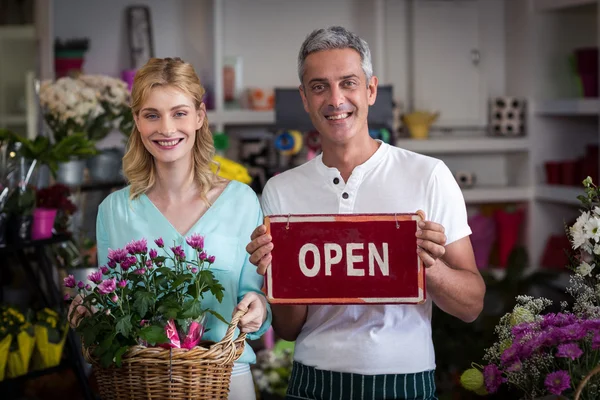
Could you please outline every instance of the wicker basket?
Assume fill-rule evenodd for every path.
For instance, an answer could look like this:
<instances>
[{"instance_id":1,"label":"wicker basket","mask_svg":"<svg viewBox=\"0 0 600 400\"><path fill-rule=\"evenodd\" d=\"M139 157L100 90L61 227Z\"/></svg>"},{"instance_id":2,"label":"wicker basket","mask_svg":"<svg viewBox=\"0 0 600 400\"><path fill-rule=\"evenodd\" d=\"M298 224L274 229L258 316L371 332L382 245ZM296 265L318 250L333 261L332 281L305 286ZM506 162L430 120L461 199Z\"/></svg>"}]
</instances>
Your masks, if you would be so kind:
<instances>
[{"instance_id":1,"label":"wicker basket","mask_svg":"<svg viewBox=\"0 0 600 400\"><path fill-rule=\"evenodd\" d=\"M579 400L583 390L590 379L600 372L600 365L590 371L590 372L580 383L576 391L575 395L574 400Z\"/></svg>"},{"instance_id":2,"label":"wicker basket","mask_svg":"<svg viewBox=\"0 0 600 400\"><path fill-rule=\"evenodd\" d=\"M84 356L93 366L93 371L98 384L102 400L156 399L188 399L198 400L227 399L233 364L242 354L244 349L246 334L242 333L234 340L234 333L240 318L247 311L238 311L233 317L224 337L219 343L203 342L192 349L166 349L157 347L149 348L141 346L133 346L122 358L122 367L103 368L84 348Z\"/></svg>"}]
</instances>

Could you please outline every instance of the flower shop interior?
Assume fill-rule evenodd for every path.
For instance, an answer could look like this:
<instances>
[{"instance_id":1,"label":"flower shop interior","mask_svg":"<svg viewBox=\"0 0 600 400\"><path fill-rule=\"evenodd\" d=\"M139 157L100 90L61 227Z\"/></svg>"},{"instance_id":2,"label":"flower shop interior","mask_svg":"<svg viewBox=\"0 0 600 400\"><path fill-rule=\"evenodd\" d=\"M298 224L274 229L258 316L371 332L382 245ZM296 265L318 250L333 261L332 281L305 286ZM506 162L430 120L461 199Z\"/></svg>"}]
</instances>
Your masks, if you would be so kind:
<instances>
[{"instance_id":1,"label":"flower shop interior","mask_svg":"<svg viewBox=\"0 0 600 400\"><path fill-rule=\"evenodd\" d=\"M560 303L572 301L566 290L572 272L571 241L565 229L578 220L586 176L598 183L599 114L598 56L600 0L158 0L0 0L0 313L0 392L5 399L100 399L91 366L82 355L80 338L66 323L64 278L71 275L88 285L88 274L97 270L95 231L98 206L108 194L127 185L120 167L133 121L127 102L135 73L150 57L179 57L192 64L206 89L204 100L222 176L249 184L259 197L268 178L314 158L320 151L318 134L314 131L298 95L297 52L307 33L317 28L341 24L369 42L375 75L379 78L379 96L369 112L370 136L392 145L441 159L452 171L466 202L476 260L487 286L483 312L475 322L467 324L433 307L432 332L436 355L436 385L440 400L478 398L461 380L462 373L483 357L496 338L495 325L514 308L518 294L552 299L551 311L560 312ZM270 330L260 339L248 342L258 354L258 362L252 368L258 399L282 399L290 377L293 344L281 340ZM520 398L500 391L489 398Z\"/></svg>"}]
</instances>

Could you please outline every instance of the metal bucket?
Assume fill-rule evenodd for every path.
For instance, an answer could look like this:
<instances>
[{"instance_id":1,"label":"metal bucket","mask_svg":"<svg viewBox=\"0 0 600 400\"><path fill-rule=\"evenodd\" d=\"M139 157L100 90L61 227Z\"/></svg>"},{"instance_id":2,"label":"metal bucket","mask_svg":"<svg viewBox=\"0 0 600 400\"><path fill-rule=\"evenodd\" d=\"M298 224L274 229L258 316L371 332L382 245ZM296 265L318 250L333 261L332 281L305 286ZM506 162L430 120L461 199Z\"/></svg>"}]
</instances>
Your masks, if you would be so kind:
<instances>
[{"instance_id":1,"label":"metal bucket","mask_svg":"<svg viewBox=\"0 0 600 400\"><path fill-rule=\"evenodd\" d=\"M116 149L108 149L110 150L105 150L88 160L87 165L89 171L90 177L93 182L113 182L120 181L122 178L120 173L122 165L122 154L120 150Z\"/></svg>"},{"instance_id":2,"label":"metal bucket","mask_svg":"<svg viewBox=\"0 0 600 400\"><path fill-rule=\"evenodd\" d=\"M76 186L80 185L84 182L84 178L85 160L72 160L64 163L60 163L58 169L56 178L57 182L62 183L69 186Z\"/></svg>"}]
</instances>

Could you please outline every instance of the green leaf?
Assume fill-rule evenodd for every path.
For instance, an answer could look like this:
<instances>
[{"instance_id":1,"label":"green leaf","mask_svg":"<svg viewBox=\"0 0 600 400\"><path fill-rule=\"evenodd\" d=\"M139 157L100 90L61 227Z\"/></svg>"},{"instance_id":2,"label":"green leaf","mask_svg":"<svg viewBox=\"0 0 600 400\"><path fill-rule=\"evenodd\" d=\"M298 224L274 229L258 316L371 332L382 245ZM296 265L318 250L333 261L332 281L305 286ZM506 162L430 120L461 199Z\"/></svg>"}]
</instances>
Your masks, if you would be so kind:
<instances>
[{"instance_id":1,"label":"green leaf","mask_svg":"<svg viewBox=\"0 0 600 400\"><path fill-rule=\"evenodd\" d=\"M195 299L191 299L193 300L189 300L184 303L183 312L181 315L184 318L189 318L196 319L205 311L201 309L201 302Z\"/></svg>"},{"instance_id":2,"label":"green leaf","mask_svg":"<svg viewBox=\"0 0 600 400\"><path fill-rule=\"evenodd\" d=\"M88 346L95 343L96 338L97 334L97 330L92 326L87 328L83 331L83 340L86 346Z\"/></svg>"},{"instance_id":3,"label":"green leaf","mask_svg":"<svg viewBox=\"0 0 600 400\"><path fill-rule=\"evenodd\" d=\"M168 340L163 327L153 325L149 326L146 326L140 330L140 338L149 343L147 344L153 345L167 342Z\"/></svg>"},{"instance_id":4,"label":"green leaf","mask_svg":"<svg viewBox=\"0 0 600 400\"><path fill-rule=\"evenodd\" d=\"M97 354L99 357L107 351L108 351L111 345L114 338L114 335L107 335L100 343L98 347L96 347L95 354Z\"/></svg>"},{"instance_id":5,"label":"green leaf","mask_svg":"<svg viewBox=\"0 0 600 400\"><path fill-rule=\"evenodd\" d=\"M211 314L224 323L228 325L229 325L229 322L227 321L217 312L216 311L207 309L208 310L203 310Z\"/></svg>"},{"instance_id":6,"label":"green leaf","mask_svg":"<svg viewBox=\"0 0 600 400\"><path fill-rule=\"evenodd\" d=\"M189 285L187 289L187 294L194 298L198 298L199 294L197 290L197 289L196 285Z\"/></svg>"},{"instance_id":7,"label":"green leaf","mask_svg":"<svg viewBox=\"0 0 600 400\"><path fill-rule=\"evenodd\" d=\"M121 334L126 337L128 337L132 329L131 319L131 315L125 315L119 319L116 325L116 332Z\"/></svg>"},{"instance_id":8,"label":"green leaf","mask_svg":"<svg viewBox=\"0 0 600 400\"><path fill-rule=\"evenodd\" d=\"M155 299L154 294L146 291L138 291L134 293L135 300L133 305L135 309L139 314L141 318L144 318L149 309L155 304Z\"/></svg>"},{"instance_id":9,"label":"green leaf","mask_svg":"<svg viewBox=\"0 0 600 400\"><path fill-rule=\"evenodd\" d=\"M179 276L173 281L172 286L173 288L177 288L183 284L192 280L193 276L190 274L184 274Z\"/></svg>"},{"instance_id":10,"label":"green leaf","mask_svg":"<svg viewBox=\"0 0 600 400\"><path fill-rule=\"evenodd\" d=\"M163 315L167 319L171 319L176 318L180 310L179 304L175 296L170 296L165 298L160 301L160 304L157 309L159 314Z\"/></svg>"},{"instance_id":11,"label":"green leaf","mask_svg":"<svg viewBox=\"0 0 600 400\"><path fill-rule=\"evenodd\" d=\"M157 268L157 273L161 274L160 275L168 277L169 276L173 274L173 271L168 267L159 267L161 268Z\"/></svg>"},{"instance_id":12,"label":"green leaf","mask_svg":"<svg viewBox=\"0 0 600 400\"><path fill-rule=\"evenodd\" d=\"M224 293L224 288L220 283L216 283L210 287L211 292L215 297L219 303L221 303L224 296L223 291Z\"/></svg>"},{"instance_id":13,"label":"green leaf","mask_svg":"<svg viewBox=\"0 0 600 400\"><path fill-rule=\"evenodd\" d=\"M160 262L164 263L167 258L164 256L158 256L153 259L154 264L155 263L159 263Z\"/></svg>"},{"instance_id":14,"label":"green leaf","mask_svg":"<svg viewBox=\"0 0 600 400\"><path fill-rule=\"evenodd\" d=\"M116 363L117 367L121 367L121 359L123 354L126 353L129 348L129 346L121 346L116 353L114 358Z\"/></svg>"}]
</instances>

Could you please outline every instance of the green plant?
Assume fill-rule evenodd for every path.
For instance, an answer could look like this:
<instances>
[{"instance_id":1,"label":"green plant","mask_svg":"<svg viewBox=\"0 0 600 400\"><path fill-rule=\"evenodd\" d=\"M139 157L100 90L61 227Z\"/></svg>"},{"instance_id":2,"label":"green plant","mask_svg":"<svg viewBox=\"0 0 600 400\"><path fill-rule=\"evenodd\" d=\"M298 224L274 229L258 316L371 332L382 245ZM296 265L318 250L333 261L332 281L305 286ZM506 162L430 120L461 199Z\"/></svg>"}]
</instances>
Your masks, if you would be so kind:
<instances>
[{"instance_id":1,"label":"green plant","mask_svg":"<svg viewBox=\"0 0 600 400\"><path fill-rule=\"evenodd\" d=\"M290 380L292 369L293 361L294 343L279 340L272 349L266 349L260 350L257 354L257 363L252 369L252 374L257 387L260 392L278 396L283 399L286 395L287 388Z\"/></svg>"},{"instance_id":2,"label":"green plant","mask_svg":"<svg viewBox=\"0 0 600 400\"><path fill-rule=\"evenodd\" d=\"M36 192L34 188L30 186L26 186L24 189L16 188L9 192L6 202L2 211L10 215L31 216L36 205Z\"/></svg>"},{"instance_id":3,"label":"green plant","mask_svg":"<svg viewBox=\"0 0 600 400\"><path fill-rule=\"evenodd\" d=\"M192 348L198 343L204 331L203 319L208 312L227 324L222 316L212 310L201 307L204 293L211 292L219 303L223 300L223 288L210 269L215 256L209 256L204 249L204 237L194 234L185 240L195 251L195 255L188 260L181 246L172 246L170 252L166 250L162 239L155 240L156 245L165 252L163 257L154 249L148 250L147 241L143 239L129 243L125 249L110 250L108 255L109 263L87 277L95 284L94 288L81 282L76 282L72 274L64 279L65 287L77 289L88 314L80 319L77 330L82 336L84 346L107 367L113 364L120 366L122 356L131 346L142 344L172 347ZM76 318L73 313L68 318Z\"/></svg>"},{"instance_id":4,"label":"green plant","mask_svg":"<svg viewBox=\"0 0 600 400\"><path fill-rule=\"evenodd\" d=\"M82 133L76 133L72 135L63 137L61 140L53 144L48 137L42 136L37 136L33 141L27 138L5 129L0 129L0 140L8 140L14 143L21 143L22 147L20 150L21 155L30 160L36 160L39 164L47 165L55 177L58 169L59 163L70 161L73 157L82 158L88 158L98 153L94 143L90 140Z\"/></svg>"}]
</instances>

